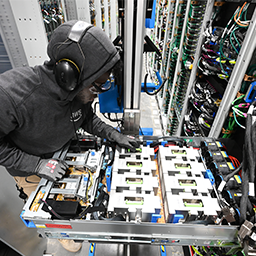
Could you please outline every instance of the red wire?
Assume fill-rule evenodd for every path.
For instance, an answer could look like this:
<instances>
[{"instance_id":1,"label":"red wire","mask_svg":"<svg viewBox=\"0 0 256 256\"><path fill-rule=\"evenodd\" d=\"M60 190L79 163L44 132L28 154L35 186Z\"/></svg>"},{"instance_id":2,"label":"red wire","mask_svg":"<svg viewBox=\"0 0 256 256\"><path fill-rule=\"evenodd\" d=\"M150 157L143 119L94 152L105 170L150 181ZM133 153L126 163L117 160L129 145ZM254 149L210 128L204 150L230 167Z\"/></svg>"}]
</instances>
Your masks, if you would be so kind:
<instances>
[{"instance_id":1,"label":"red wire","mask_svg":"<svg viewBox=\"0 0 256 256\"><path fill-rule=\"evenodd\" d=\"M238 168L240 165L240 163L237 158L233 157L234 156L229 156L230 159L235 167Z\"/></svg>"},{"instance_id":2,"label":"red wire","mask_svg":"<svg viewBox=\"0 0 256 256\"><path fill-rule=\"evenodd\" d=\"M241 164L239 160L236 158L232 156L229 156L230 159L235 167L236 168L238 168L240 165ZM238 174L242 179L242 168L238 173Z\"/></svg>"}]
</instances>

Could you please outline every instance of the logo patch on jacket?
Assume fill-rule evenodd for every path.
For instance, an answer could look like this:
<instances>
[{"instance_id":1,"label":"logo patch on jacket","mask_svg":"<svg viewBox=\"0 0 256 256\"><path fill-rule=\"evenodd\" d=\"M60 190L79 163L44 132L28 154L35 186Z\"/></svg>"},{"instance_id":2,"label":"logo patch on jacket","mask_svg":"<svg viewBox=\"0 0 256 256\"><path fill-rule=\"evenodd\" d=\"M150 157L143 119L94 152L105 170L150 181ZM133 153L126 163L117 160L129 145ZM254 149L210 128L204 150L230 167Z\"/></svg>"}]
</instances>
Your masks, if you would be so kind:
<instances>
[{"instance_id":1,"label":"logo patch on jacket","mask_svg":"<svg viewBox=\"0 0 256 256\"><path fill-rule=\"evenodd\" d=\"M82 110L80 109L75 112L72 112L72 116L70 118L71 123L72 122L76 122L82 118Z\"/></svg>"}]
</instances>

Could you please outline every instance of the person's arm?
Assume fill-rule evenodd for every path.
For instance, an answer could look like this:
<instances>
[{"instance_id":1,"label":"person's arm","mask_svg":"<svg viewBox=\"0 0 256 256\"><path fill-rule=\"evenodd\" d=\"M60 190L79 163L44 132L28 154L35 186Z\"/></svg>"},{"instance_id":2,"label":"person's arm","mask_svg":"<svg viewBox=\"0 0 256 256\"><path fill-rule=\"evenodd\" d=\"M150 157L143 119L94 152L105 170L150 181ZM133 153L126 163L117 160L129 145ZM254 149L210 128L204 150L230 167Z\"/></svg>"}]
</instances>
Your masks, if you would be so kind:
<instances>
[{"instance_id":1,"label":"person's arm","mask_svg":"<svg viewBox=\"0 0 256 256\"><path fill-rule=\"evenodd\" d=\"M22 122L18 119L21 119L18 111L14 103L9 95L2 89L0 92L0 109L1 107L0 116L0 165L4 166L11 174L15 175L16 172L21 176L26 176L34 174L38 175L39 177L46 178L52 181L59 179L65 174L65 170L68 168L67 164L55 159L42 159L37 156L29 154L18 148L8 139L9 134L20 126Z\"/></svg>"},{"instance_id":2,"label":"person's arm","mask_svg":"<svg viewBox=\"0 0 256 256\"><path fill-rule=\"evenodd\" d=\"M139 147L139 143L138 142L134 137L125 135L121 133L110 125L107 124L99 118L96 114L92 112L91 108L90 117L91 118L87 118L86 122L83 123L82 128L87 132L108 140L119 145L121 147L132 149Z\"/></svg>"},{"instance_id":3,"label":"person's arm","mask_svg":"<svg viewBox=\"0 0 256 256\"><path fill-rule=\"evenodd\" d=\"M39 157L27 154L13 145L8 141L7 136L9 134L17 128L19 127L19 113L15 110L19 109L11 98L4 90L0 90L0 110L1 108L0 115L0 165L2 165L8 169L17 170L27 173L31 173L35 168L39 160Z\"/></svg>"},{"instance_id":4,"label":"person's arm","mask_svg":"<svg viewBox=\"0 0 256 256\"><path fill-rule=\"evenodd\" d=\"M40 157L28 154L21 150L16 147L12 146L9 142L6 141L5 137L2 136L2 132L0 131L0 160L0 164L8 169L10 169L14 171L24 172L24 176L25 175L31 174L36 167L40 159Z\"/></svg>"}]
</instances>

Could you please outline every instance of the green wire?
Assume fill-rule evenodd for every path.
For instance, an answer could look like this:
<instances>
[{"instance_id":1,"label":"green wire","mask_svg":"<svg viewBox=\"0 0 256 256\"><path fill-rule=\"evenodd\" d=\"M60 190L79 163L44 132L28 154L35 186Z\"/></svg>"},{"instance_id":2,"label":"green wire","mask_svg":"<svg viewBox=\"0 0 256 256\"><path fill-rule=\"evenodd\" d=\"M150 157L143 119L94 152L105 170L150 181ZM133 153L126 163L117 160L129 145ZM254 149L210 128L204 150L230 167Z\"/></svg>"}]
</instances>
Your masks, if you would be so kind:
<instances>
[{"instance_id":1,"label":"green wire","mask_svg":"<svg viewBox=\"0 0 256 256\"><path fill-rule=\"evenodd\" d=\"M223 55L224 59L226 59L231 60L231 59L225 56L222 49L223 49L223 46L226 39L228 35L227 33L224 38L224 33L226 32L228 27L233 20L235 15L239 10L237 9L234 13L233 15L227 24L222 35L219 45L220 57L220 66L222 70L225 74L227 74L223 67L222 63L221 62L221 55Z\"/></svg>"},{"instance_id":2,"label":"green wire","mask_svg":"<svg viewBox=\"0 0 256 256\"><path fill-rule=\"evenodd\" d=\"M234 118L230 117L229 117L226 130L233 131L235 127L236 124L240 125L235 115L237 113L234 113ZM232 102L232 106L234 106L234 105L237 101L242 99L245 96L243 95L242 95L236 99ZM229 138L231 137L231 133L227 134L225 132L222 136L222 138Z\"/></svg>"},{"instance_id":3,"label":"green wire","mask_svg":"<svg viewBox=\"0 0 256 256\"><path fill-rule=\"evenodd\" d=\"M243 252L245 251L241 251L244 256L245 256L247 255Z\"/></svg>"},{"instance_id":4,"label":"green wire","mask_svg":"<svg viewBox=\"0 0 256 256\"><path fill-rule=\"evenodd\" d=\"M244 16L244 21L247 21L247 11L250 4L251 3L247 3L247 6L246 4L241 15L241 18L243 14ZM240 21L241 21L241 20L240 19Z\"/></svg>"},{"instance_id":5,"label":"green wire","mask_svg":"<svg viewBox=\"0 0 256 256\"><path fill-rule=\"evenodd\" d=\"M240 96L233 101L232 104L233 106L234 104L234 103L240 99L241 99L245 96L243 95Z\"/></svg>"},{"instance_id":6,"label":"green wire","mask_svg":"<svg viewBox=\"0 0 256 256\"><path fill-rule=\"evenodd\" d=\"M228 126L226 130L233 131L234 129L234 125L236 124L234 120L233 118L232 120L231 116L228 122ZM223 138L229 138L231 135L231 133L227 134L225 133L223 136Z\"/></svg>"},{"instance_id":7,"label":"green wire","mask_svg":"<svg viewBox=\"0 0 256 256\"><path fill-rule=\"evenodd\" d=\"M233 110L234 119L237 125L239 125L241 128L245 129L245 127L241 125L238 121L236 117L236 112Z\"/></svg>"},{"instance_id":8,"label":"green wire","mask_svg":"<svg viewBox=\"0 0 256 256\"><path fill-rule=\"evenodd\" d=\"M193 246L192 245L193 250L200 256L203 256L203 254L202 254Z\"/></svg>"},{"instance_id":9,"label":"green wire","mask_svg":"<svg viewBox=\"0 0 256 256\"><path fill-rule=\"evenodd\" d=\"M247 14L248 8L246 8L246 10L244 12L244 20L247 20ZM248 2L248 4L249 4L249 3Z\"/></svg>"},{"instance_id":10,"label":"green wire","mask_svg":"<svg viewBox=\"0 0 256 256\"><path fill-rule=\"evenodd\" d=\"M239 53L237 49L236 48L233 43L232 36L233 36L239 47L240 48L241 47L239 42L237 38L236 39L235 30L239 29L239 27L235 27L230 34L230 42L233 48L236 52L238 54Z\"/></svg>"}]
</instances>

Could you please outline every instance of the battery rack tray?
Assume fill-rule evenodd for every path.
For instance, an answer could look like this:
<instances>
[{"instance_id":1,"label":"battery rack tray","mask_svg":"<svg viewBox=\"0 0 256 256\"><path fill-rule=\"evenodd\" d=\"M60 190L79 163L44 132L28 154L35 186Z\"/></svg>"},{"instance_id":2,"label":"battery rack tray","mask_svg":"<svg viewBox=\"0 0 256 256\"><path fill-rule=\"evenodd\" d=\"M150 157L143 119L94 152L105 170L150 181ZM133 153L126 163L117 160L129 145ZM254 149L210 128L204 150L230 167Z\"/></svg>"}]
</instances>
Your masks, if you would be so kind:
<instances>
[{"instance_id":1,"label":"battery rack tray","mask_svg":"<svg viewBox=\"0 0 256 256\"><path fill-rule=\"evenodd\" d=\"M70 143L57 152L54 157L65 160L69 166L69 171L63 179L54 183L42 178L37 188L28 199L20 216L28 228L36 228L43 238L85 240L92 242L125 243L133 243L159 245L190 245L220 247L239 247L238 226L239 211L224 194L220 199L217 191L223 172L230 172L235 168L230 162L222 144L214 139L210 138L184 138L160 139L156 137L141 137L141 146L134 152L123 148L115 149L92 137L86 137L81 139L79 148L75 142ZM227 203L227 205L220 204L220 200Z\"/></svg>"}]
</instances>

